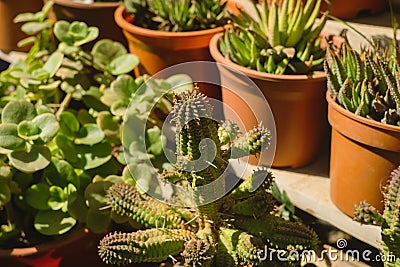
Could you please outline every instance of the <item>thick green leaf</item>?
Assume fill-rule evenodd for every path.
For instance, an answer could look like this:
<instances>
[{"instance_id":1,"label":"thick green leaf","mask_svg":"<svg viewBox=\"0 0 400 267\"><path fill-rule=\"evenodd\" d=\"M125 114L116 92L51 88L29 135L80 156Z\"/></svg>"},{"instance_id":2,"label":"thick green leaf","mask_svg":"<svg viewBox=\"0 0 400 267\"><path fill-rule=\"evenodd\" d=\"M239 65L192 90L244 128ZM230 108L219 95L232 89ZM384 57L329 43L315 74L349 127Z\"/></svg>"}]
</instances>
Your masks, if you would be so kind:
<instances>
[{"instance_id":1,"label":"thick green leaf","mask_svg":"<svg viewBox=\"0 0 400 267\"><path fill-rule=\"evenodd\" d=\"M34 226L37 231L44 235L52 236L55 235L61 235L71 230L75 226L77 221L68 214L61 211L47 210L45 211L40 211L36 214L34 222Z\"/></svg>"},{"instance_id":2,"label":"thick green leaf","mask_svg":"<svg viewBox=\"0 0 400 267\"><path fill-rule=\"evenodd\" d=\"M162 154L163 150L163 146L164 146L166 142L166 138L161 134L161 130L159 127L155 126L154 127L149 129L146 131L147 137L146 139L147 151L155 155L158 155Z\"/></svg>"},{"instance_id":3,"label":"thick green leaf","mask_svg":"<svg viewBox=\"0 0 400 267\"><path fill-rule=\"evenodd\" d=\"M132 54L125 54L127 55L122 55L116 58L110 63L109 67L109 71L114 75L119 75L127 73L133 70L139 63L139 59L136 55Z\"/></svg>"},{"instance_id":4,"label":"thick green leaf","mask_svg":"<svg viewBox=\"0 0 400 267\"><path fill-rule=\"evenodd\" d=\"M78 177L74 169L70 163L64 160L56 159L58 158L53 157L52 160L51 164L44 170L44 174L45 176L52 185L56 185L62 188L65 188L70 183L74 185L78 188L80 187L80 182Z\"/></svg>"},{"instance_id":5,"label":"thick green leaf","mask_svg":"<svg viewBox=\"0 0 400 267\"><path fill-rule=\"evenodd\" d=\"M46 183L42 182L37 184L33 184L26 192L26 196L25 197L28 204L34 208L40 210L47 210L51 207L48 206L48 201L50 197L50 191L49 193L50 186Z\"/></svg>"},{"instance_id":6,"label":"thick green leaf","mask_svg":"<svg viewBox=\"0 0 400 267\"><path fill-rule=\"evenodd\" d=\"M35 140L39 138L39 135L41 131L37 125L31 121L22 121L22 122L18 124L18 135L26 140Z\"/></svg>"},{"instance_id":7,"label":"thick green leaf","mask_svg":"<svg viewBox=\"0 0 400 267\"><path fill-rule=\"evenodd\" d=\"M103 111L98 114L97 119L97 123L106 136L114 143L120 144L120 125L111 114L111 113L107 111Z\"/></svg>"},{"instance_id":8,"label":"thick green leaf","mask_svg":"<svg viewBox=\"0 0 400 267\"><path fill-rule=\"evenodd\" d=\"M94 40L98 37L99 33L99 29L96 27L93 26L88 28L88 32L85 38L78 41L75 41L74 45L76 46L80 46L84 44L88 43Z\"/></svg>"},{"instance_id":9,"label":"thick green leaf","mask_svg":"<svg viewBox=\"0 0 400 267\"><path fill-rule=\"evenodd\" d=\"M96 144L100 142L104 139L105 136L103 132L97 125L98 124L85 124L80 130L77 138L75 139L75 143L78 144L91 145Z\"/></svg>"},{"instance_id":10,"label":"thick green leaf","mask_svg":"<svg viewBox=\"0 0 400 267\"><path fill-rule=\"evenodd\" d=\"M36 111L33 105L33 104L23 100L14 100L12 101L11 101L3 108L1 116L2 123L13 123L18 124L22 121L26 120L28 121L32 120L35 116L36 115Z\"/></svg>"},{"instance_id":11,"label":"thick green leaf","mask_svg":"<svg viewBox=\"0 0 400 267\"><path fill-rule=\"evenodd\" d=\"M71 45L73 41L73 38L68 34L70 23L64 20L60 20L62 21L57 21L54 26L54 28L53 30L56 37L59 41L64 42Z\"/></svg>"},{"instance_id":12,"label":"thick green leaf","mask_svg":"<svg viewBox=\"0 0 400 267\"><path fill-rule=\"evenodd\" d=\"M14 150L22 148L25 146L25 140L24 140L18 136L18 127L16 124L12 123L2 123L4 124L0 124L0 147L9 150Z\"/></svg>"},{"instance_id":13,"label":"thick green leaf","mask_svg":"<svg viewBox=\"0 0 400 267\"><path fill-rule=\"evenodd\" d=\"M169 83L170 87L170 89L174 91L172 92L179 93L184 92L189 90L193 88L193 81L191 77L189 75L185 74L177 74L169 77L165 80Z\"/></svg>"},{"instance_id":14,"label":"thick green leaf","mask_svg":"<svg viewBox=\"0 0 400 267\"><path fill-rule=\"evenodd\" d=\"M67 203L68 205L67 199L68 197L66 193L63 189L63 188L56 186L50 186L49 190L50 196L48 200L48 206L53 210L60 210L60 209L64 212L68 211L67 210Z\"/></svg>"},{"instance_id":15,"label":"thick green leaf","mask_svg":"<svg viewBox=\"0 0 400 267\"><path fill-rule=\"evenodd\" d=\"M114 59L118 58L120 56L127 54L127 50L126 49L121 43L113 41L109 39L103 39L96 42L96 43L93 47L91 53L93 56L94 62L94 66L99 69L103 71L106 71L108 67Z\"/></svg>"},{"instance_id":16,"label":"thick green leaf","mask_svg":"<svg viewBox=\"0 0 400 267\"><path fill-rule=\"evenodd\" d=\"M12 151L9 156L10 161L13 166L17 169L24 172L31 173L44 169L50 163L51 157L51 153L48 147L37 145L31 145L26 151L24 150Z\"/></svg>"},{"instance_id":17,"label":"thick green leaf","mask_svg":"<svg viewBox=\"0 0 400 267\"><path fill-rule=\"evenodd\" d=\"M49 113L45 113L36 117L31 121L36 124L40 131L39 137L40 137L42 141L46 143L50 141L55 137L58 132L60 128L59 124L54 114Z\"/></svg>"},{"instance_id":18,"label":"thick green leaf","mask_svg":"<svg viewBox=\"0 0 400 267\"><path fill-rule=\"evenodd\" d=\"M8 181L0 180L0 207L6 205L11 199L11 192Z\"/></svg>"},{"instance_id":19,"label":"thick green leaf","mask_svg":"<svg viewBox=\"0 0 400 267\"><path fill-rule=\"evenodd\" d=\"M53 77L60 67L62 63L64 55L62 53L58 52L54 52L47 60L43 68L45 70L50 74L50 77Z\"/></svg>"},{"instance_id":20,"label":"thick green leaf","mask_svg":"<svg viewBox=\"0 0 400 267\"><path fill-rule=\"evenodd\" d=\"M87 218L86 223L89 229L94 233L99 233L97 234L103 233L103 235L108 226L111 220L109 211L105 210L101 211L103 212L95 211L91 210L93 209L89 209L87 216Z\"/></svg>"},{"instance_id":21,"label":"thick green leaf","mask_svg":"<svg viewBox=\"0 0 400 267\"><path fill-rule=\"evenodd\" d=\"M60 114L59 119L60 128L62 133L67 137L74 138L75 136L78 132L80 127L79 122L75 115L69 111L65 111Z\"/></svg>"},{"instance_id":22,"label":"thick green leaf","mask_svg":"<svg viewBox=\"0 0 400 267\"><path fill-rule=\"evenodd\" d=\"M114 184L110 181L106 181L102 180L104 181L95 182L90 184L86 189L84 195L85 193L85 198L87 201L89 208L94 211L99 211L105 207L108 206L108 201L106 195L108 188ZM122 183L122 178L121 181Z\"/></svg>"},{"instance_id":23,"label":"thick green leaf","mask_svg":"<svg viewBox=\"0 0 400 267\"><path fill-rule=\"evenodd\" d=\"M46 21L42 22L29 22L25 23L21 26L21 30L27 34L30 35L32 35L46 29L50 28L52 25L49 21Z\"/></svg>"},{"instance_id":24,"label":"thick green leaf","mask_svg":"<svg viewBox=\"0 0 400 267\"><path fill-rule=\"evenodd\" d=\"M70 163L76 163L78 160L77 151L76 151L74 143L68 138L64 135L62 134L58 134L55 138L55 142L58 148L61 150L64 157L66 160L67 158Z\"/></svg>"},{"instance_id":25,"label":"thick green leaf","mask_svg":"<svg viewBox=\"0 0 400 267\"><path fill-rule=\"evenodd\" d=\"M91 146L87 145L76 145L77 156L79 160L75 163L73 163L74 167L77 168L87 170L95 168L100 166L108 162L111 158L112 148L110 144L106 142L102 142Z\"/></svg>"},{"instance_id":26,"label":"thick green leaf","mask_svg":"<svg viewBox=\"0 0 400 267\"><path fill-rule=\"evenodd\" d=\"M86 222L88 211L89 210L86 203L86 199L76 191L76 188L69 184L68 189L68 213L73 217L80 222Z\"/></svg>"}]
</instances>

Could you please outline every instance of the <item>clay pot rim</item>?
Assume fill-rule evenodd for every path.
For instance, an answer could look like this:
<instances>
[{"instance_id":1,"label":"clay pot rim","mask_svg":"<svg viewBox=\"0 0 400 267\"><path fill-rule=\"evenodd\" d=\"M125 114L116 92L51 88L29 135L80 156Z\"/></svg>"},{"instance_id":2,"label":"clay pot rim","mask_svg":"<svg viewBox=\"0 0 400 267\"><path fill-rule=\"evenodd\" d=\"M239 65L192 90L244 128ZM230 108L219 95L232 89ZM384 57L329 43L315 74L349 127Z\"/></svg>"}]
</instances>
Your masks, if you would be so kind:
<instances>
[{"instance_id":1,"label":"clay pot rim","mask_svg":"<svg viewBox=\"0 0 400 267\"><path fill-rule=\"evenodd\" d=\"M170 32L154 30L144 28L134 25L124 19L127 16L124 5L119 5L116 9L114 13L114 18L117 24L123 29L129 32L133 32L139 35L148 37L157 38L190 37L197 36L208 35L220 32L228 26L220 26L215 28L195 31L177 32Z\"/></svg>"},{"instance_id":2,"label":"clay pot rim","mask_svg":"<svg viewBox=\"0 0 400 267\"><path fill-rule=\"evenodd\" d=\"M89 4L80 2L76 2L72 0L53 0L55 4L59 4L65 6L82 9L99 9L103 8L116 7L120 6L120 2L97 2L91 3Z\"/></svg>"},{"instance_id":3,"label":"clay pot rim","mask_svg":"<svg viewBox=\"0 0 400 267\"><path fill-rule=\"evenodd\" d=\"M20 248L4 249L0 249L0 259L6 257L12 256L13 257L24 257L29 256L48 251L57 247L63 246L73 242L79 239L84 235L90 231L86 228L78 226L78 228L73 230L67 234L59 236L53 240L33 246L29 247Z\"/></svg>"},{"instance_id":4,"label":"clay pot rim","mask_svg":"<svg viewBox=\"0 0 400 267\"><path fill-rule=\"evenodd\" d=\"M359 115L357 115L347 110L341 106L332 99L330 95L329 90L327 90L326 94L326 98L329 105L338 112L349 118L361 123L378 128L396 132L400 132L400 127L398 126L386 124L370 119L368 119Z\"/></svg>"},{"instance_id":5,"label":"clay pot rim","mask_svg":"<svg viewBox=\"0 0 400 267\"><path fill-rule=\"evenodd\" d=\"M288 74L281 75L262 72L244 67L240 65L233 62L222 55L219 50L217 44L219 40L223 33L217 33L211 38L209 46L210 52L212 56L216 61L228 66L241 72L250 77L265 80L270 80L279 82L280 81L291 81L295 82L308 80L309 81L316 81L327 80L325 72L321 71L315 72L310 75L286 75Z\"/></svg>"}]
</instances>

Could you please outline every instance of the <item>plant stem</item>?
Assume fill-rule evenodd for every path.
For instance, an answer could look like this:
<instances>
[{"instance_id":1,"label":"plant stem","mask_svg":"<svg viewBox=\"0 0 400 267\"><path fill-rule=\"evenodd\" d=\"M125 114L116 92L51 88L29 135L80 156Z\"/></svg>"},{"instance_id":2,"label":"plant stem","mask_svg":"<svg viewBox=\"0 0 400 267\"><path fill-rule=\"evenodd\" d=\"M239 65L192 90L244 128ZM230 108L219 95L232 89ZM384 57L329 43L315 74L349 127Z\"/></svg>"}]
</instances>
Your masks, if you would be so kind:
<instances>
[{"instance_id":1,"label":"plant stem","mask_svg":"<svg viewBox=\"0 0 400 267\"><path fill-rule=\"evenodd\" d=\"M72 99L72 93L68 93L64 98L61 104L60 103L60 108L58 110L56 114L57 119L63 111L67 108L69 104Z\"/></svg>"}]
</instances>

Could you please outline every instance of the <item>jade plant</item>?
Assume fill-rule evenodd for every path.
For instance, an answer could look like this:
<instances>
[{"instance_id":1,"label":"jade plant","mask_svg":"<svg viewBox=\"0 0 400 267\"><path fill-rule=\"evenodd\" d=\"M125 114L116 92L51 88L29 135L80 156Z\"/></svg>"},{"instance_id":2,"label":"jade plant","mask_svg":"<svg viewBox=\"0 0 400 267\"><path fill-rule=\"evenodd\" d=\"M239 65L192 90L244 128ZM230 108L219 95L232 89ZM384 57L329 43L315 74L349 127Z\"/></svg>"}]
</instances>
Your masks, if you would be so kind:
<instances>
[{"instance_id":1,"label":"jade plant","mask_svg":"<svg viewBox=\"0 0 400 267\"><path fill-rule=\"evenodd\" d=\"M328 89L332 98L340 105L351 112L363 117L387 124L400 126L400 80L399 49L398 45L395 41L391 41L389 47L383 48L370 41L370 46L362 49L360 53L353 49L344 35L344 40L340 48L332 44L327 47L327 59L324 65L328 80Z\"/></svg>"},{"instance_id":2,"label":"jade plant","mask_svg":"<svg viewBox=\"0 0 400 267\"><path fill-rule=\"evenodd\" d=\"M270 1L264 0L260 7L259 7L252 1L256 15L250 16L247 11L242 9L238 15L232 16L232 22L230 26L219 40L219 49L224 56L235 63L261 72L265 72L275 74L310 74L316 71L322 70L323 62L325 58L325 51L321 47L321 32L327 20L328 12L324 13L316 25L316 20L320 12L320 8L322 0L310 0L303 4L304 1L282 0L284 1Z\"/></svg>"},{"instance_id":3,"label":"jade plant","mask_svg":"<svg viewBox=\"0 0 400 267\"><path fill-rule=\"evenodd\" d=\"M111 218L117 220L119 216L114 216L107 210L99 210L107 188L113 183L133 180L125 166L121 136L121 130L123 123L123 111L139 87L146 87L146 98L141 99L141 105L151 104L158 95L174 86L187 77L177 76L151 83L148 76L132 77L131 72L139 62L136 56L128 53L123 45L108 39L98 40L89 51L85 45L97 38L99 30L82 22L52 21L46 18L53 3L49 0L37 14L27 13L18 15L15 20L24 23L21 29L32 36L21 41L19 45L32 45L25 58L14 63L0 75L0 247L13 247L34 245L53 236L61 235L75 229L77 225L84 225L94 232L103 232L109 225ZM162 168L165 156L160 153L163 139L161 131L157 128L160 124L158 116L154 113L149 121L146 136L149 147L148 153ZM158 111L168 111L171 107L171 101L166 97L155 106ZM135 109L131 116L141 116L141 110Z\"/></svg>"},{"instance_id":4,"label":"jade plant","mask_svg":"<svg viewBox=\"0 0 400 267\"><path fill-rule=\"evenodd\" d=\"M172 112L175 129L176 159L173 168L159 173L159 179L185 189L170 197L178 201L173 204L154 198L144 192L143 188L136 184L116 183L107 190L107 206L113 212L134 222L140 226L135 232L123 231L110 232L99 242L99 254L105 263L120 265L135 263L164 261L170 258L181 262L187 266L259 266L275 264L279 267L283 264L296 265L299 259L289 257L292 250L300 251L314 248L319 242L316 233L307 226L298 222L286 220L278 215L277 202L272 194L271 189L274 178L267 167L257 167L247 180L238 179L232 188L228 189L228 185L236 181L225 173L230 159L236 159L250 154L255 155L267 149L271 137L269 131L260 125L243 134L239 133L237 124L229 121L220 124L211 118L212 108L206 97L195 87L175 95ZM279 253L287 262L279 262L275 256L271 258L266 255L267 251ZM213 187L203 190L209 183L214 183ZM212 199L221 192L224 192L219 199Z\"/></svg>"},{"instance_id":5,"label":"jade plant","mask_svg":"<svg viewBox=\"0 0 400 267\"><path fill-rule=\"evenodd\" d=\"M362 224L369 224L381 226L381 234L383 247L381 252L383 256L385 266L389 267L400 266L400 166L397 169L393 170L387 184L384 188L384 209L382 214L374 207L364 201L357 206L355 210L355 215L354 219Z\"/></svg>"},{"instance_id":6,"label":"jade plant","mask_svg":"<svg viewBox=\"0 0 400 267\"><path fill-rule=\"evenodd\" d=\"M124 0L123 2L127 12L133 15L133 24L147 29L176 32L191 31L209 29L224 25L227 23L228 14L226 6L228 1L216 0L167 0Z\"/></svg>"}]
</instances>

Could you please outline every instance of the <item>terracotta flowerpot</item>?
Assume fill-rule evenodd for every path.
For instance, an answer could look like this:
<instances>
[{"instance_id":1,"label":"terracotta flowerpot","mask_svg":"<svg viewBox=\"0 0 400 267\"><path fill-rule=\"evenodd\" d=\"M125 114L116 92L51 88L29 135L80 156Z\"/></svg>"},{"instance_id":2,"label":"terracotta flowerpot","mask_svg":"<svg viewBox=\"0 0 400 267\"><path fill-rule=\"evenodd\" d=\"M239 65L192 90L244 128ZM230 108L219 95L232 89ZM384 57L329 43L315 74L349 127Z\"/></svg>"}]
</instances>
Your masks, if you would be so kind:
<instances>
[{"instance_id":1,"label":"terracotta flowerpot","mask_svg":"<svg viewBox=\"0 0 400 267\"><path fill-rule=\"evenodd\" d=\"M328 128L328 123L326 117L327 108L325 99L326 85L326 76L322 71L311 76L303 75L278 75L265 73L243 67L225 58L219 51L217 44L221 34L217 34L210 41L210 51L212 56L219 65L222 85L222 99L242 120L247 130L259 124L260 120L253 115L262 113L256 109L263 108L263 103L260 98L248 90L249 86L236 78L229 68L236 70L251 78L263 93L272 111L276 127L276 150L272 166L277 167L289 166L295 168L308 164L317 156ZM231 119L231 114L224 109L225 117ZM261 120L264 124L272 118L266 118ZM245 103L244 99L248 100L249 106Z\"/></svg>"},{"instance_id":2,"label":"terracotta flowerpot","mask_svg":"<svg viewBox=\"0 0 400 267\"><path fill-rule=\"evenodd\" d=\"M353 18L361 14L374 14L383 11L388 5L388 0L354 0L350 1L346 0L330 0L332 5L328 6L327 3L323 0L321 9L322 11L329 10L331 15L341 18L347 19L348 18Z\"/></svg>"},{"instance_id":3,"label":"terracotta flowerpot","mask_svg":"<svg viewBox=\"0 0 400 267\"><path fill-rule=\"evenodd\" d=\"M140 63L138 67L135 71L136 75L148 74L153 75L164 69L180 63L195 61L213 61L208 48L209 42L213 35L224 30L223 26L211 29L195 31L181 32L168 32L148 29L136 26L129 22L127 19L133 19L126 12L124 6L119 6L115 12L115 21L122 29L123 33L127 39L130 52L135 54L140 58ZM202 92L213 98L220 99L220 87L209 84L204 84L199 86ZM205 79L209 70L205 69L199 69ZM228 6L232 7L235 11L235 5L228 2Z\"/></svg>"},{"instance_id":4,"label":"terracotta flowerpot","mask_svg":"<svg viewBox=\"0 0 400 267\"><path fill-rule=\"evenodd\" d=\"M353 216L354 206L364 200L376 207L381 211L383 210L383 197L381 193L382 186L384 186L392 170L396 168L400 163L400 127L388 125L358 116L348 111L333 101L328 92L326 98L328 102L328 119L332 127L330 169L330 191L331 199L337 207L349 216Z\"/></svg>"},{"instance_id":5,"label":"terracotta flowerpot","mask_svg":"<svg viewBox=\"0 0 400 267\"><path fill-rule=\"evenodd\" d=\"M41 9L43 4L42 0L0 0L0 49L5 52L16 51L20 51L25 52L29 50L29 47L21 48L17 47L17 43L28 36L20 30L21 24L14 24L13 21L14 17L21 13L29 12L36 13Z\"/></svg>"},{"instance_id":6,"label":"terracotta flowerpot","mask_svg":"<svg viewBox=\"0 0 400 267\"><path fill-rule=\"evenodd\" d=\"M95 26L99 28L99 35L98 39L107 38L123 43L127 48L127 42L123 35L121 30L115 22L114 19L114 10L121 4L118 2L96 2L89 4L78 2L71 0L53 0L54 4L50 16L55 20L65 20L70 22L75 21L84 21L90 26ZM47 3L47 0L43 1Z\"/></svg>"},{"instance_id":7,"label":"terracotta flowerpot","mask_svg":"<svg viewBox=\"0 0 400 267\"><path fill-rule=\"evenodd\" d=\"M68 267L72 266L76 267L97 266L109 266L102 262L97 253L97 245L103 234L94 234L84 228L80 228L71 233L48 242L33 247L23 248L16 248L9 250L4 249L0 250L0 261L2 267L26 267L30 266L35 267Z\"/></svg>"}]
</instances>

